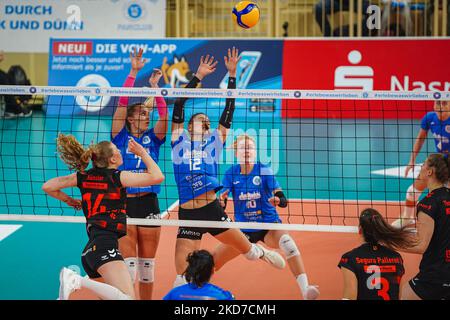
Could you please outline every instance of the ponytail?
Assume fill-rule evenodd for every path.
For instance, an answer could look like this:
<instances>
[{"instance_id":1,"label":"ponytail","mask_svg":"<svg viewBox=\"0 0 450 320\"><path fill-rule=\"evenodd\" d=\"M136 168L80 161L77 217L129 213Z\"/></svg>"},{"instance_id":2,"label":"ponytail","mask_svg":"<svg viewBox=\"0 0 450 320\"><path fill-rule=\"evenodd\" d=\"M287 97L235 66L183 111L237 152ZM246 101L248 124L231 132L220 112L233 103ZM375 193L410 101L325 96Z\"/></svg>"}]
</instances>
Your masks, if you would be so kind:
<instances>
[{"instance_id":1,"label":"ponytail","mask_svg":"<svg viewBox=\"0 0 450 320\"><path fill-rule=\"evenodd\" d=\"M186 260L188 262L188 266L183 274L185 277L188 283L194 283L198 287L202 286L209 281L212 275L214 267L214 260L212 255L208 251L204 250L197 250L189 254Z\"/></svg>"},{"instance_id":2,"label":"ponytail","mask_svg":"<svg viewBox=\"0 0 450 320\"><path fill-rule=\"evenodd\" d=\"M109 159L113 156L113 151L111 147L111 143L108 141L103 141L95 145L91 145L85 149L76 139L73 135L69 135L59 134L57 140L57 150L61 159L67 164L70 170L81 172L85 171L91 160L92 160L95 167L102 168L106 168L109 164Z\"/></svg>"},{"instance_id":3,"label":"ponytail","mask_svg":"<svg viewBox=\"0 0 450 320\"><path fill-rule=\"evenodd\" d=\"M387 223L380 213L376 209L368 208L363 210L360 216L359 222L363 237L366 242L373 245L377 245L379 244L384 245L394 250L403 249L414 247L417 243L413 234L404 227L400 229L394 227Z\"/></svg>"}]
</instances>

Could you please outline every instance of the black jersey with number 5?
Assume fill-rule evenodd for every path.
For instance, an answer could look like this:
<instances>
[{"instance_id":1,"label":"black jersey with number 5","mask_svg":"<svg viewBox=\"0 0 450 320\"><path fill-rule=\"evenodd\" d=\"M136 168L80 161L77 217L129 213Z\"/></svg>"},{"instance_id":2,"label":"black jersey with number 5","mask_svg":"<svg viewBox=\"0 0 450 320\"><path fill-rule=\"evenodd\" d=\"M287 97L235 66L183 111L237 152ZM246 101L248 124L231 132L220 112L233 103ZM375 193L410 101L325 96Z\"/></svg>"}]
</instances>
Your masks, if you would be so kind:
<instances>
[{"instance_id":1,"label":"black jersey with number 5","mask_svg":"<svg viewBox=\"0 0 450 320\"><path fill-rule=\"evenodd\" d=\"M82 207L87 223L87 229L89 233L90 226L95 226L99 228L109 230L118 233L119 237L126 234L126 212L125 208L126 192L120 181L120 175L121 171L114 169L109 169L93 168L83 173L77 172L77 185L81 192L82 196Z\"/></svg>"},{"instance_id":2,"label":"black jersey with number 5","mask_svg":"<svg viewBox=\"0 0 450 320\"><path fill-rule=\"evenodd\" d=\"M344 267L354 273L358 281L357 296L358 300L399 300L399 288L401 279L404 274L403 260L400 254L386 247L379 245L373 245L366 243L352 250L343 255L338 266L340 268Z\"/></svg>"},{"instance_id":3,"label":"black jersey with number 5","mask_svg":"<svg viewBox=\"0 0 450 320\"><path fill-rule=\"evenodd\" d=\"M422 212L431 217L434 221L434 228L432 237L423 257L419 267L420 271L418 276L423 280L426 280L449 283L450 281L450 189L443 187L434 190L418 203L417 208L417 213Z\"/></svg>"}]
</instances>

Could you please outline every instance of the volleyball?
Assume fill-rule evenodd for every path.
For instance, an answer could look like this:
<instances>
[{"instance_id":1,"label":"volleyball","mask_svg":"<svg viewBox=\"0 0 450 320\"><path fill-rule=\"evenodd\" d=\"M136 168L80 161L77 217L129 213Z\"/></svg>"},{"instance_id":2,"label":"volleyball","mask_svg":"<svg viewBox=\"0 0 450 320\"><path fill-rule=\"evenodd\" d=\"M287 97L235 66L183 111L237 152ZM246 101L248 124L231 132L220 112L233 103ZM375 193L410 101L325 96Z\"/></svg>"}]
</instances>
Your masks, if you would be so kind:
<instances>
[{"instance_id":1,"label":"volleyball","mask_svg":"<svg viewBox=\"0 0 450 320\"><path fill-rule=\"evenodd\" d=\"M235 5L232 12L233 19L241 28L248 29L253 27L259 22L260 16L260 11L258 6L254 2L250 1L241 1Z\"/></svg>"}]
</instances>

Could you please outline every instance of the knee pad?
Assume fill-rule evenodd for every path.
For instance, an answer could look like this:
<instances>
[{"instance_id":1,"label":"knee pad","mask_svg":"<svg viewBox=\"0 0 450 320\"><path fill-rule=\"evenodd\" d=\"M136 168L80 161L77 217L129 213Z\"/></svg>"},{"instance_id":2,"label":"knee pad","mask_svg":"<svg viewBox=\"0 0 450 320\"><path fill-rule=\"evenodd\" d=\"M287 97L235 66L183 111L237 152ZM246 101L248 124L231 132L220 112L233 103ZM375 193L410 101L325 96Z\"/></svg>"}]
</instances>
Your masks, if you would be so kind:
<instances>
[{"instance_id":1,"label":"knee pad","mask_svg":"<svg viewBox=\"0 0 450 320\"><path fill-rule=\"evenodd\" d=\"M286 256L286 259L289 259L295 256L299 256L301 254L300 253L297 246L295 242L291 237L290 235L286 234L285 234L280 237L279 243L279 247L283 252Z\"/></svg>"},{"instance_id":2,"label":"knee pad","mask_svg":"<svg viewBox=\"0 0 450 320\"><path fill-rule=\"evenodd\" d=\"M407 188L406 199L407 201L417 203L419 200L422 191L418 190L419 189L414 188L414 185L410 185L408 189Z\"/></svg>"},{"instance_id":3,"label":"knee pad","mask_svg":"<svg viewBox=\"0 0 450 320\"><path fill-rule=\"evenodd\" d=\"M125 258L124 260L126 264L131 277L133 283L134 283L136 278L137 272L137 258L135 257L128 257L130 258Z\"/></svg>"},{"instance_id":4,"label":"knee pad","mask_svg":"<svg viewBox=\"0 0 450 320\"><path fill-rule=\"evenodd\" d=\"M138 279L140 283L153 283L154 281L154 271L155 259L153 258L138 258Z\"/></svg>"}]
</instances>

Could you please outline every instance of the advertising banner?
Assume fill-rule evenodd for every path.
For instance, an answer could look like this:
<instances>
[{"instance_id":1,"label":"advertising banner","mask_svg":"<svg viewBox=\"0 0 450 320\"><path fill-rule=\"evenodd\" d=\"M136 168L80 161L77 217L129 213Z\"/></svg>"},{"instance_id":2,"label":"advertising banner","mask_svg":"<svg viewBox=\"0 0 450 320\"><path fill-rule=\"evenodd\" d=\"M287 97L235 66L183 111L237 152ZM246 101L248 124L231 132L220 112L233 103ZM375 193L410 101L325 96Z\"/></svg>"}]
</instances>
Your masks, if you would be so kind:
<instances>
[{"instance_id":1,"label":"advertising banner","mask_svg":"<svg viewBox=\"0 0 450 320\"><path fill-rule=\"evenodd\" d=\"M121 87L130 70L130 53L142 48L144 57L148 61L137 77L135 87L149 86L148 79L154 68L162 69L163 77L159 83L160 87L175 88L183 88L190 80L197 69L201 56L212 55L218 60L217 70L201 82L202 88L227 88L228 76L223 57L227 54L228 48L237 47L241 56L237 71L237 89L281 89L282 49L283 41L263 40L248 41L230 40L113 40L100 39L92 40L78 40L52 39L50 46L49 67L49 86L105 87ZM93 114L111 115L117 103L117 97L75 96L49 96L47 106L47 115L64 115ZM235 122L241 117L281 117L281 101L277 99L236 99ZM186 115L196 112L205 112L213 118L219 116L225 104L224 99L193 99L186 111ZM138 102L139 98L131 98L129 103Z\"/></svg>"},{"instance_id":2,"label":"advertising banner","mask_svg":"<svg viewBox=\"0 0 450 320\"><path fill-rule=\"evenodd\" d=\"M161 38L165 37L166 11L166 0L69 0L43 0L39 1L25 0L1 0L0 5L0 36L1 50L8 52L41 53L48 53L50 37L67 38L113 38L118 39Z\"/></svg>"},{"instance_id":3,"label":"advertising banner","mask_svg":"<svg viewBox=\"0 0 450 320\"><path fill-rule=\"evenodd\" d=\"M450 91L450 67L448 63L448 54L450 50L450 40L384 40L372 39L368 40L288 40L284 42L283 79L283 89L318 90L362 90L366 91L377 90L404 91ZM283 116L290 118L376 118L380 119L399 118L409 119L422 117L426 111L432 109L432 102L396 101L357 101L349 100L333 101L320 99L302 101L294 107L292 103L283 104Z\"/></svg>"}]
</instances>

